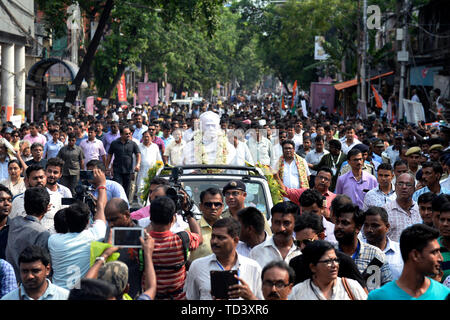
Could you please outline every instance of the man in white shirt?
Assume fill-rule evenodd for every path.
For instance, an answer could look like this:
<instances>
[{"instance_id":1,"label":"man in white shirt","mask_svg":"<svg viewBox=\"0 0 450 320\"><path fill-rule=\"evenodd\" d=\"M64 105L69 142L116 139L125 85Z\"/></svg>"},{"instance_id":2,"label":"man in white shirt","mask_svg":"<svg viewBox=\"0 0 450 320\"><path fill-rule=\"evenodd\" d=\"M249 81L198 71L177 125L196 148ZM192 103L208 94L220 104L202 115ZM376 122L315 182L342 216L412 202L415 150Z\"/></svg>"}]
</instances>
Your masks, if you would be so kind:
<instances>
[{"instance_id":1,"label":"man in white shirt","mask_svg":"<svg viewBox=\"0 0 450 320\"><path fill-rule=\"evenodd\" d=\"M147 126L143 124L143 118L142 114L137 113L134 115L135 127L133 134L133 139L134 137L137 141L141 142L144 131L145 133L148 129L148 127Z\"/></svg>"},{"instance_id":2,"label":"man in white shirt","mask_svg":"<svg viewBox=\"0 0 450 320\"><path fill-rule=\"evenodd\" d=\"M274 154L272 142L262 135L261 128L259 124L255 124L253 130L251 132L249 140L248 139L247 144L253 159L255 162L259 162L264 165L268 165L270 166L274 159Z\"/></svg>"},{"instance_id":3,"label":"man in white shirt","mask_svg":"<svg viewBox=\"0 0 450 320\"><path fill-rule=\"evenodd\" d=\"M350 150L356 145L362 143L357 139L355 137L355 129L352 127L348 127L345 129L346 135L345 133L345 138L341 140L342 146L342 152L345 154L347 154L349 150Z\"/></svg>"},{"instance_id":4,"label":"man in white shirt","mask_svg":"<svg viewBox=\"0 0 450 320\"><path fill-rule=\"evenodd\" d=\"M273 235L260 244L254 247L250 252L249 257L257 261L263 269L269 262L276 260L283 260L288 264L291 259L301 254L300 250L294 243L293 235L295 223L295 219L298 214L298 206L292 202L288 201L277 203L271 210L271 227Z\"/></svg>"},{"instance_id":5,"label":"man in white shirt","mask_svg":"<svg viewBox=\"0 0 450 320\"><path fill-rule=\"evenodd\" d=\"M186 143L182 138L182 133L181 129L176 129L173 133L174 140L166 147L164 153L163 157L164 161L165 164L169 164L173 166L182 165L183 153L184 147Z\"/></svg>"},{"instance_id":6,"label":"man in white shirt","mask_svg":"<svg viewBox=\"0 0 450 320\"><path fill-rule=\"evenodd\" d=\"M317 171L313 170L313 167L319 163L323 156L329 153L329 151L324 149L325 137L322 135L317 135L314 140L315 142L315 149L310 151L306 156L305 159L308 164L308 166L310 170L311 176L315 177L317 173Z\"/></svg>"},{"instance_id":7,"label":"man in white shirt","mask_svg":"<svg viewBox=\"0 0 450 320\"><path fill-rule=\"evenodd\" d=\"M141 169L138 174L136 182L137 192L139 202L140 200L141 190L144 186L144 180L147 176L149 169L155 165L157 161L162 161L161 153L157 144L153 143L150 133L147 131L142 134L142 143L139 143L138 146L141 153Z\"/></svg>"},{"instance_id":8,"label":"man in white shirt","mask_svg":"<svg viewBox=\"0 0 450 320\"><path fill-rule=\"evenodd\" d=\"M296 144L291 140L285 140L282 145L283 150L283 154L278 161L274 169L278 171L278 175L282 180L284 185L289 188L293 188L297 189L302 188L309 188L309 180L310 172L306 160L296 154L294 149Z\"/></svg>"},{"instance_id":9,"label":"man in white shirt","mask_svg":"<svg viewBox=\"0 0 450 320\"><path fill-rule=\"evenodd\" d=\"M194 260L191 265L185 281L186 300L209 300L213 299L211 292L211 286L210 271L214 271L237 270L237 278L240 283L229 288L229 299L263 299L262 291L261 268L256 261L240 255L236 251L236 247L239 241L240 224L235 218L228 217L216 221L212 227L211 243L211 247L213 254Z\"/></svg>"},{"instance_id":10,"label":"man in white shirt","mask_svg":"<svg viewBox=\"0 0 450 320\"><path fill-rule=\"evenodd\" d=\"M62 198L72 198L72 193L70 189L58 183L59 180L62 176L62 170L64 165L64 161L59 158L51 158L47 161L46 168L46 172L47 182L46 186L50 194L52 192L56 192L60 193Z\"/></svg>"},{"instance_id":11,"label":"man in white shirt","mask_svg":"<svg viewBox=\"0 0 450 320\"><path fill-rule=\"evenodd\" d=\"M51 232L55 232L53 219L56 212L63 208L61 201L62 197L60 193L51 191L47 188L50 198L49 208L42 219L41 224ZM36 187L46 187L47 183L47 177L44 169L37 165L32 165L27 168L25 175L25 183L27 186L27 188ZM20 194L13 200L11 210L9 217L11 219L18 216L26 216L26 213L24 205L24 194Z\"/></svg>"},{"instance_id":12,"label":"man in white shirt","mask_svg":"<svg viewBox=\"0 0 450 320\"><path fill-rule=\"evenodd\" d=\"M234 159L231 164L234 165L241 166L245 166L246 162L251 164L254 165L255 163L249 148L245 141L244 137L244 133L242 129L236 129L231 132L233 132L232 143L234 146L236 150L236 155Z\"/></svg>"}]
</instances>

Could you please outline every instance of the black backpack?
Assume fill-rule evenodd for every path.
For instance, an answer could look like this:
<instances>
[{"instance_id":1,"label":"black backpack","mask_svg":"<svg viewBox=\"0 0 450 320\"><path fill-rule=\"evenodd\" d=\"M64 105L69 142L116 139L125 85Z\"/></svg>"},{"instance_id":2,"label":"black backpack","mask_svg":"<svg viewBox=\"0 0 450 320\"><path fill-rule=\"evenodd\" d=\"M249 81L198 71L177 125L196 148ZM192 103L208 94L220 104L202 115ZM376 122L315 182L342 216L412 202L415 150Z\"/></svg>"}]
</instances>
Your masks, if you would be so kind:
<instances>
[{"instance_id":1,"label":"black backpack","mask_svg":"<svg viewBox=\"0 0 450 320\"><path fill-rule=\"evenodd\" d=\"M184 256L184 261L181 263L173 265L167 266L160 266L156 265L154 266L155 270L178 270L182 268L187 262L189 247L190 240L189 235L186 231L181 231L175 234L178 235L182 241L183 252ZM140 270L142 271L144 270L144 266L143 264L144 262L142 249L139 250Z\"/></svg>"}]
</instances>

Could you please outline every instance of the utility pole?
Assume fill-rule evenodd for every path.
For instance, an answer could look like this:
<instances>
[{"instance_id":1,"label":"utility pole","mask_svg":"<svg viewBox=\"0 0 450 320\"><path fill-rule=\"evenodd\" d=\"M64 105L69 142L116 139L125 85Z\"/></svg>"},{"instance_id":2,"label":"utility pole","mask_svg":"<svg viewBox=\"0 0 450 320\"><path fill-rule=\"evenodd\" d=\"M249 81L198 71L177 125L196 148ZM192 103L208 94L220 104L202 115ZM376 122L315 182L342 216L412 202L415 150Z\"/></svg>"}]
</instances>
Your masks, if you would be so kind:
<instances>
[{"instance_id":1,"label":"utility pole","mask_svg":"<svg viewBox=\"0 0 450 320\"><path fill-rule=\"evenodd\" d=\"M366 84L367 78L367 44L368 40L367 23L367 0L363 0L363 31L362 52L361 75L362 80L361 87L361 99L363 103L367 104L367 82Z\"/></svg>"},{"instance_id":2,"label":"utility pole","mask_svg":"<svg viewBox=\"0 0 450 320\"><path fill-rule=\"evenodd\" d=\"M404 106L403 102L405 90L406 70L406 64L408 60L407 44L407 40L408 26L407 24L409 11L409 0L404 0L403 15L402 13L403 18L402 41L401 51L402 53L397 59L401 64L401 73L399 93L399 104L398 121L403 120L404 110Z\"/></svg>"}]
</instances>

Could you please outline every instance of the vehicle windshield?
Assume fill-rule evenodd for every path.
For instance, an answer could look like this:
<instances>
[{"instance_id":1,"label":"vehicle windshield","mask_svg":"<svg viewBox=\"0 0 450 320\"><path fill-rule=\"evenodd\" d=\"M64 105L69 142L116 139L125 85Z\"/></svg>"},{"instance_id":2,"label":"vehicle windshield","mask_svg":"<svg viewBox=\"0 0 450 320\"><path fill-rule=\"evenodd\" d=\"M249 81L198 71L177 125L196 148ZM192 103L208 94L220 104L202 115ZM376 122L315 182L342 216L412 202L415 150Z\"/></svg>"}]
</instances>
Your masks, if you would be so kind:
<instances>
[{"instance_id":1,"label":"vehicle windshield","mask_svg":"<svg viewBox=\"0 0 450 320\"><path fill-rule=\"evenodd\" d=\"M267 208L267 197L264 191L263 187L261 183L257 181L250 181L246 182L245 181L247 197L246 195L245 205L246 207L251 206L255 207L263 213L267 218L267 213L270 212L270 208ZM208 181L188 180L181 179L185 190L194 201L197 206L200 202L200 193L205 190L211 187L216 187L222 190L225 185L229 182L229 179L219 179L215 178L213 183L209 183ZM227 207L225 201L225 206L224 211Z\"/></svg>"}]
</instances>

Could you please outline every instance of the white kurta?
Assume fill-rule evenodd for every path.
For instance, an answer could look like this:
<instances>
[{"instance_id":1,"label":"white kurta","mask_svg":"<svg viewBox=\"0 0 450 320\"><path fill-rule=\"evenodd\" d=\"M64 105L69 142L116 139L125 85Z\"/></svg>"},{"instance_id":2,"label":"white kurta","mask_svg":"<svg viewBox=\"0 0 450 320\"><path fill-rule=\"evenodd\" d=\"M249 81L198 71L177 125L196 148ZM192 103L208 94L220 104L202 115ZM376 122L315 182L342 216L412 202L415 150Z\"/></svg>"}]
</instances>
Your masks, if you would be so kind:
<instances>
[{"instance_id":1,"label":"white kurta","mask_svg":"<svg viewBox=\"0 0 450 320\"><path fill-rule=\"evenodd\" d=\"M155 165L156 161L162 161L161 154L158 145L152 142L148 147L141 143L138 145L141 152L141 163L140 170L137 177L136 185L138 189L138 195L140 194L140 190L144 185L144 179L147 175L149 169Z\"/></svg>"}]
</instances>

